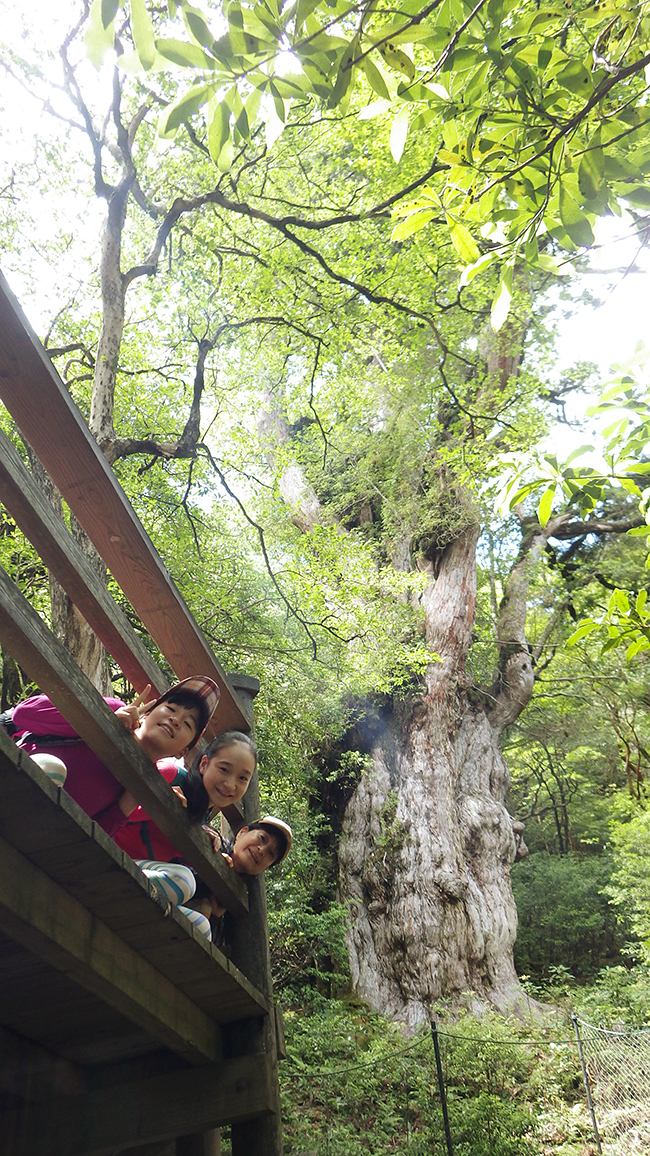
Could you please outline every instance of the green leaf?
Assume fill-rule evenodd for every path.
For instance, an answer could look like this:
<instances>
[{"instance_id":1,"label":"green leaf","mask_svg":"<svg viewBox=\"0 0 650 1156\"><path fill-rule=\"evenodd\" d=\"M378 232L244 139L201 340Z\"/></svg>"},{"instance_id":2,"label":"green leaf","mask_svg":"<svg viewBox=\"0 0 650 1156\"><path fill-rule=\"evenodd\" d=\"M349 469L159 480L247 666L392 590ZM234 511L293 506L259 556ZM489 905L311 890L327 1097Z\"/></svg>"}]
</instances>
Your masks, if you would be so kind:
<instances>
[{"instance_id":1,"label":"green leaf","mask_svg":"<svg viewBox=\"0 0 650 1156\"><path fill-rule=\"evenodd\" d=\"M430 221L436 217L436 213L429 209L422 208L414 211L396 225L391 235L391 241L401 241L405 239L409 236L419 231Z\"/></svg>"},{"instance_id":2,"label":"green leaf","mask_svg":"<svg viewBox=\"0 0 650 1156\"><path fill-rule=\"evenodd\" d=\"M213 161L217 166L226 141L230 138L230 110L225 102L214 97L210 101L208 107L208 147Z\"/></svg>"},{"instance_id":3,"label":"green leaf","mask_svg":"<svg viewBox=\"0 0 650 1156\"><path fill-rule=\"evenodd\" d=\"M299 0L296 9L295 25L296 35L299 33L307 19L319 4L321 0Z\"/></svg>"},{"instance_id":4,"label":"green leaf","mask_svg":"<svg viewBox=\"0 0 650 1156\"><path fill-rule=\"evenodd\" d=\"M625 191L624 196L626 201L635 207L650 208L650 188L639 186L633 189Z\"/></svg>"},{"instance_id":5,"label":"green leaf","mask_svg":"<svg viewBox=\"0 0 650 1156\"><path fill-rule=\"evenodd\" d=\"M601 148L591 148L581 157L578 173L578 178L580 191L585 200L593 200L598 194L603 186L604 176L604 156Z\"/></svg>"},{"instance_id":6,"label":"green leaf","mask_svg":"<svg viewBox=\"0 0 650 1156\"><path fill-rule=\"evenodd\" d=\"M450 152L444 149L439 149L436 155L436 159L440 160L444 163L453 167L458 166L461 162L460 154Z\"/></svg>"},{"instance_id":7,"label":"green leaf","mask_svg":"<svg viewBox=\"0 0 650 1156\"><path fill-rule=\"evenodd\" d=\"M270 81L269 88L272 96L276 114L279 120L284 124L286 124L287 114L284 99L278 89L274 81Z\"/></svg>"},{"instance_id":8,"label":"green leaf","mask_svg":"<svg viewBox=\"0 0 650 1156\"><path fill-rule=\"evenodd\" d=\"M94 0L90 10L90 17L87 31L84 40L85 48L92 65L99 70L107 54L114 46L115 39L114 26L112 22L105 28L102 18L102 0Z\"/></svg>"},{"instance_id":9,"label":"green leaf","mask_svg":"<svg viewBox=\"0 0 650 1156\"><path fill-rule=\"evenodd\" d=\"M252 126L255 122L260 106L262 94L260 89L254 89L247 98L244 105L249 126Z\"/></svg>"},{"instance_id":10,"label":"green leaf","mask_svg":"<svg viewBox=\"0 0 650 1156\"><path fill-rule=\"evenodd\" d=\"M611 608L616 608L624 614L628 614L630 609L629 598L626 592L617 588L611 596L609 604Z\"/></svg>"},{"instance_id":11,"label":"green leaf","mask_svg":"<svg viewBox=\"0 0 650 1156\"><path fill-rule=\"evenodd\" d=\"M567 647L571 647L573 646L584 637L600 627L600 623L593 620L586 620L571 634L566 643Z\"/></svg>"},{"instance_id":12,"label":"green leaf","mask_svg":"<svg viewBox=\"0 0 650 1156\"><path fill-rule=\"evenodd\" d=\"M646 536L650 535L650 525L643 526L635 527L630 529L626 532L626 536Z\"/></svg>"},{"instance_id":13,"label":"green leaf","mask_svg":"<svg viewBox=\"0 0 650 1156\"><path fill-rule=\"evenodd\" d=\"M629 661L634 657L642 650L650 649L650 644L646 638L643 637L636 640L629 645L626 651L626 660Z\"/></svg>"},{"instance_id":14,"label":"green leaf","mask_svg":"<svg viewBox=\"0 0 650 1156\"><path fill-rule=\"evenodd\" d=\"M144 0L131 0L131 20L135 49L144 68L148 70L153 66L156 55L152 22Z\"/></svg>"},{"instance_id":15,"label":"green leaf","mask_svg":"<svg viewBox=\"0 0 650 1156\"><path fill-rule=\"evenodd\" d=\"M234 145L231 137L228 137L222 149L217 162L218 169L222 172L229 172L232 166L234 155Z\"/></svg>"},{"instance_id":16,"label":"green leaf","mask_svg":"<svg viewBox=\"0 0 650 1156\"><path fill-rule=\"evenodd\" d=\"M104 29L109 29L117 14L120 4L120 0L101 0L101 18Z\"/></svg>"},{"instance_id":17,"label":"green leaf","mask_svg":"<svg viewBox=\"0 0 650 1156\"><path fill-rule=\"evenodd\" d=\"M506 321L510 308L512 297L512 279L513 271L511 266L506 266L502 273L499 285L492 303L490 320L493 331L498 332Z\"/></svg>"},{"instance_id":18,"label":"green leaf","mask_svg":"<svg viewBox=\"0 0 650 1156\"><path fill-rule=\"evenodd\" d=\"M214 92L214 85L202 85L193 87L165 109L159 120L159 134L164 137L170 134L195 113L207 102Z\"/></svg>"},{"instance_id":19,"label":"green leaf","mask_svg":"<svg viewBox=\"0 0 650 1156\"><path fill-rule=\"evenodd\" d=\"M546 489L540 501L538 509L538 518L541 526L545 527L549 520L551 513L557 487L554 483Z\"/></svg>"},{"instance_id":20,"label":"green leaf","mask_svg":"<svg viewBox=\"0 0 650 1156\"><path fill-rule=\"evenodd\" d=\"M409 111L407 107L404 107L398 111L391 127L390 138L390 150L395 163L399 163L402 156L408 133L409 123Z\"/></svg>"},{"instance_id":21,"label":"green leaf","mask_svg":"<svg viewBox=\"0 0 650 1156\"><path fill-rule=\"evenodd\" d=\"M459 284L462 287L470 283L473 279L492 265L496 259L496 253L491 252L481 256L473 263L467 266L462 272Z\"/></svg>"},{"instance_id":22,"label":"green leaf","mask_svg":"<svg viewBox=\"0 0 650 1156\"><path fill-rule=\"evenodd\" d=\"M451 241L458 254L463 261L469 264L477 261L480 255L479 249L470 232L465 226L452 218L448 217Z\"/></svg>"},{"instance_id":23,"label":"green leaf","mask_svg":"<svg viewBox=\"0 0 650 1156\"><path fill-rule=\"evenodd\" d=\"M570 61L567 65L557 73L554 78L557 84L574 94L587 95L593 90L593 83L590 74L581 62L575 59Z\"/></svg>"},{"instance_id":24,"label":"green leaf","mask_svg":"<svg viewBox=\"0 0 650 1156\"><path fill-rule=\"evenodd\" d=\"M159 54L172 62L185 67L191 67L205 70L218 68L219 64L213 57L209 57L203 50L196 45L189 42L175 39L156 39L155 46Z\"/></svg>"},{"instance_id":25,"label":"green leaf","mask_svg":"<svg viewBox=\"0 0 650 1156\"><path fill-rule=\"evenodd\" d=\"M189 4L183 4L183 18L189 33L198 45L209 48L210 50L214 49L216 42L214 37L201 13L195 8Z\"/></svg>"},{"instance_id":26,"label":"green leaf","mask_svg":"<svg viewBox=\"0 0 650 1156\"><path fill-rule=\"evenodd\" d=\"M385 81L380 71L372 61L370 56L366 56L361 62L361 66L372 89L382 98L388 99L390 95Z\"/></svg>"},{"instance_id":27,"label":"green leaf","mask_svg":"<svg viewBox=\"0 0 650 1156\"><path fill-rule=\"evenodd\" d=\"M361 109L358 115L358 120L367 120L383 114L391 108L392 104L390 100L377 100Z\"/></svg>"},{"instance_id":28,"label":"green leaf","mask_svg":"<svg viewBox=\"0 0 650 1156\"><path fill-rule=\"evenodd\" d=\"M593 244L594 238L591 224L576 202L567 187L567 182L564 178L560 185L559 201L560 217L565 230L573 242L579 247L587 247Z\"/></svg>"},{"instance_id":29,"label":"green leaf","mask_svg":"<svg viewBox=\"0 0 650 1156\"><path fill-rule=\"evenodd\" d=\"M406 76L409 80L413 80L415 76L415 67L413 62L407 54L400 49L392 48L390 44L383 44L380 49L381 54L388 66L395 71L397 71Z\"/></svg>"},{"instance_id":30,"label":"green leaf","mask_svg":"<svg viewBox=\"0 0 650 1156\"><path fill-rule=\"evenodd\" d=\"M564 464L565 468L569 466L571 462L572 462L585 453L594 451L594 447L588 443L579 447L569 455Z\"/></svg>"},{"instance_id":31,"label":"green leaf","mask_svg":"<svg viewBox=\"0 0 650 1156\"><path fill-rule=\"evenodd\" d=\"M645 588L638 593L636 600L635 607L637 614L641 617L643 611L647 601L648 596L648 592Z\"/></svg>"},{"instance_id":32,"label":"green leaf","mask_svg":"<svg viewBox=\"0 0 650 1156\"><path fill-rule=\"evenodd\" d=\"M572 271L569 265L560 266L556 259L548 254L542 253L537 255L536 265L544 271L552 274L556 276L566 276Z\"/></svg>"}]
</instances>

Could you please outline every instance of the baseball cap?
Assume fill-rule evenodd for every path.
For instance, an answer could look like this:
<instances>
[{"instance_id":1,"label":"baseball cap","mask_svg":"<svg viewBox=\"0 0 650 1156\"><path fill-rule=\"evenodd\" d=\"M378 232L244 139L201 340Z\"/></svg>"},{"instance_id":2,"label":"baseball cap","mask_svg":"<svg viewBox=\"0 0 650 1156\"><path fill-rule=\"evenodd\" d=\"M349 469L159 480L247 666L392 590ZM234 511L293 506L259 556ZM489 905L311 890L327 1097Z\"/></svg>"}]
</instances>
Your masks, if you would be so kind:
<instances>
[{"instance_id":1,"label":"baseball cap","mask_svg":"<svg viewBox=\"0 0 650 1156\"><path fill-rule=\"evenodd\" d=\"M168 699L171 695L179 693L190 694L196 698L201 711L201 719L197 733L189 745L189 749L193 748L202 736L218 704L220 697L220 691L216 683L207 676L194 675L184 679L174 685L153 704L152 709Z\"/></svg>"}]
</instances>

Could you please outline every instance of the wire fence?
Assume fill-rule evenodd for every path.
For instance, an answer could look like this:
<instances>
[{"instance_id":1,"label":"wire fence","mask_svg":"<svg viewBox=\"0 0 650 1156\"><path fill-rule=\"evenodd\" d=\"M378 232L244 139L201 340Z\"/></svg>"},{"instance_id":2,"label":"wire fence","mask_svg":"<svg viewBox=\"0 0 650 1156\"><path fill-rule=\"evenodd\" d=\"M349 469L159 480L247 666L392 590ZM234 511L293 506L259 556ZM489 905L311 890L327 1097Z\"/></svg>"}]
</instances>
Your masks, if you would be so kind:
<instances>
[{"instance_id":1,"label":"wire fence","mask_svg":"<svg viewBox=\"0 0 650 1156\"><path fill-rule=\"evenodd\" d=\"M582 1046L586 1088L592 1102L596 1126L597 1149L607 1156L646 1156L650 1151L650 1029L639 1031L611 1030L592 1025L574 1015L577 1035Z\"/></svg>"},{"instance_id":2,"label":"wire fence","mask_svg":"<svg viewBox=\"0 0 650 1156\"><path fill-rule=\"evenodd\" d=\"M612 1156L640 1156L650 1154L650 1031L633 1032L605 1030L573 1016L576 1038L560 1038L557 1029L544 1033L513 1032L509 1039L502 1030L480 1035L481 1023L475 1020L477 1031L448 1030L432 1021L431 1030L408 1044L360 1062L322 1069L284 1065L285 1104L289 1102L289 1152L321 1156L352 1156L363 1151L401 1153L412 1156L532 1156L568 1150Z\"/></svg>"}]
</instances>

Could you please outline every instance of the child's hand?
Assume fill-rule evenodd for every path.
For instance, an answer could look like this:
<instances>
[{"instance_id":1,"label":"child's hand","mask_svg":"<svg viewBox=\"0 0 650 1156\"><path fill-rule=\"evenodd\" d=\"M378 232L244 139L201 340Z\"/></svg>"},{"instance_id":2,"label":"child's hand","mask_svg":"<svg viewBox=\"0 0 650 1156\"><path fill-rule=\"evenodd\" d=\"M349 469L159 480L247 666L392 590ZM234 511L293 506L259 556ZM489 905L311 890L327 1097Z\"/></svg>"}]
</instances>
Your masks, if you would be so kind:
<instances>
[{"instance_id":1,"label":"child's hand","mask_svg":"<svg viewBox=\"0 0 650 1156\"><path fill-rule=\"evenodd\" d=\"M229 867L233 868L234 865L232 856L224 852L222 852L222 856L226 861Z\"/></svg>"},{"instance_id":2,"label":"child's hand","mask_svg":"<svg viewBox=\"0 0 650 1156\"><path fill-rule=\"evenodd\" d=\"M172 791L180 801L183 807L187 808L187 800L185 795L182 790L179 786L172 786Z\"/></svg>"},{"instance_id":3,"label":"child's hand","mask_svg":"<svg viewBox=\"0 0 650 1156\"><path fill-rule=\"evenodd\" d=\"M118 805L120 809L125 816L129 817L138 806L138 802L130 792L125 791L118 800Z\"/></svg>"},{"instance_id":4,"label":"child's hand","mask_svg":"<svg viewBox=\"0 0 650 1156\"><path fill-rule=\"evenodd\" d=\"M143 715L152 707L157 700L145 701L151 689L151 684L147 684L142 693L138 695L132 703L118 709L115 713L116 717L120 719L127 731L133 733L138 727Z\"/></svg>"},{"instance_id":5,"label":"child's hand","mask_svg":"<svg viewBox=\"0 0 650 1156\"><path fill-rule=\"evenodd\" d=\"M215 853L215 854L219 852L221 848L221 839L219 833L213 828L206 824L202 828L203 830L209 838L212 844L212 849Z\"/></svg>"}]
</instances>

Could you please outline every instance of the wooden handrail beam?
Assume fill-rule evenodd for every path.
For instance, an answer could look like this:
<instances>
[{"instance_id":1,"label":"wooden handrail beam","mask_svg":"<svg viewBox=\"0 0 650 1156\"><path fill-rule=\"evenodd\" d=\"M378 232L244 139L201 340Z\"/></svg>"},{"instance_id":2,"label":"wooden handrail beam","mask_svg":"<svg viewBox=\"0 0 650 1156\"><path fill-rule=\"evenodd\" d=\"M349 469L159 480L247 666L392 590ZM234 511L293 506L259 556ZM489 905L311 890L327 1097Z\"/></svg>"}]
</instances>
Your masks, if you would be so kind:
<instances>
[{"instance_id":1,"label":"wooden handrail beam","mask_svg":"<svg viewBox=\"0 0 650 1156\"><path fill-rule=\"evenodd\" d=\"M188 609L106 461L4 279L0 273L0 397L142 621L179 679L199 673L212 676L221 688L221 699L215 721L216 729L250 729L226 675Z\"/></svg>"},{"instance_id":2,"label":"wooden handrail beam","mask_svg":"<svg viewBox=\"0 0 650 1156\"><path fill-rule=\"evenodd\" d=\"M82 550L38 486L4 432L0 430L0 500L37 551L41 559L62 587L135 688L142 689L148 681L160 696L170 687L168 681L144 646L125 615L96 574Z\"/></svg>"}]
</instances>

